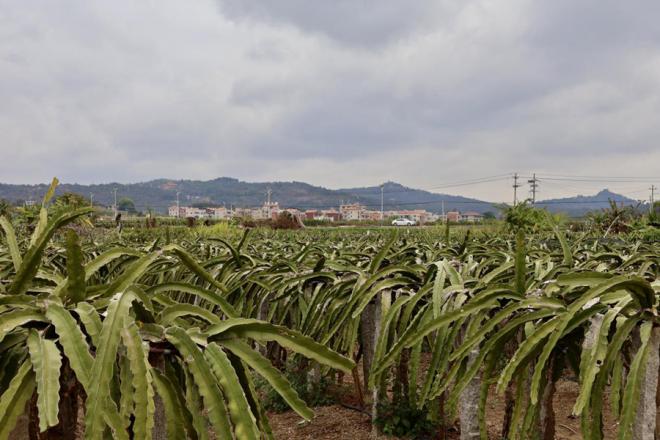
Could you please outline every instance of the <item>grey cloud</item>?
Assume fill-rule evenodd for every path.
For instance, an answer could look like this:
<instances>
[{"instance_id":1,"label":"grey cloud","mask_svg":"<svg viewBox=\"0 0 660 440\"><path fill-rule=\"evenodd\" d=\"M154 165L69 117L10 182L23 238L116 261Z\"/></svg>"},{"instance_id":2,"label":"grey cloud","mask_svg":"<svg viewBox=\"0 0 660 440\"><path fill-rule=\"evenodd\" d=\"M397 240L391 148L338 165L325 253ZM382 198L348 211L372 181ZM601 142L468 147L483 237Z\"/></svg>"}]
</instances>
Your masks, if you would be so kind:
<instances>
[{"instance_id":1,"label":"grey cloud","mask_svg":"<svg viewBox=\"0 0 660 440\"><path fill-rule=\"evenodd\" d=\"M639 174L656 175L653 164L659 153L655 143L660 135L660 32L654 21L660 11L655 2L643 1L636 8L611 0L581 2L516 0L504 3L479 0L460 2L338 0L318 2L305 1L213 0L189 3L167 0L149 6L148 2L67 0L66 8L38 0L0 3L0 152L0 181L44 181L55 173L66 180L145 180L155 177L212 178L224 174L249 180L294 179L330 186L376 183L389 178L411 185L433 186L437 182L532 169L584 174L622 174L621 166L636 166ZM482 198L498 194L501 189L480 188Z\"/></svg>"},{"instance_id":2,"label":"grey cloud","mask_svg":"<svg viewBox=\"0 0 660 440\"><path fill-rule=\"evenodd\" d=\"M285 24L294 26L305 32L320 34L341 43L360 46L381 46L407 37L433 24L428 15L435 11L434 3L427 0L409 0L405 1L395 0L342 0L322 1L288 0L271 1L267 0L218 0L223 14L234 20L249 20L274 24Z\"/></svg>"}]
</instances>

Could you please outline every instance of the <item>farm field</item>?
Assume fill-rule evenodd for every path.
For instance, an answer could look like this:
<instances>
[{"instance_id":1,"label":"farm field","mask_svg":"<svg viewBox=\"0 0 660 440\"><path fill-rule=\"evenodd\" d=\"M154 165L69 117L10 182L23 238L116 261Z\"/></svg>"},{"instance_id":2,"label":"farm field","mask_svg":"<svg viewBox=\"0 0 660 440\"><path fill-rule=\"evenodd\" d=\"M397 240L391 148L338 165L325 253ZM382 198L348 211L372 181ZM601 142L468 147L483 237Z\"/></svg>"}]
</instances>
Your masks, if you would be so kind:
<instances>
[{"instance_id":1,"label":"farm field","mask_svg":"<svg viewBox=\"0 0 660 440\"><path fill-rule=\"evenodd\" d=\"M654 438L660 350L658 318L660 242L624 232L608 235L599 230L569 231L549 215L514 209L500 227L476 231L442 228L353 230L326 229L289 231L218 229L202 234L194 230L162 228L118 232L93 228L89 208L48 210L48 195L36 222L2 218L0 250L0 438L177 438L300 439L370 438L372 431L395 438Z\"/></svg>"},{"instance_id":2,"label":"farm field","mask_svg":"<svg viewBox=\"0 0 660 440\"><path fill-rule=\"evenodd\" d=\"M372 427L369 416L336 404L330 406L314 408L316 417L311 423L300 425L298 416L290 411L282 413L269 413L270 422L277 439L307 440L316 439L367 439L372 438ZM555 438L559 440L575 440L583 438L580 432L580 420L571 414L573 404L578 394L579 388L576 382L562 379L557 383L557 389L553 402L554 407L557 413ZM492 397L487 404L486 423L489 438L497 439L501 437L501 421L504 417L505 403L497 394L493 393ZM604 426L604 439L617 439L616 419L608 417ZM447 429L447 438L460 438L459 431ZM380 436L384 439L393 437Z\"/></svg>"}]
</instances>

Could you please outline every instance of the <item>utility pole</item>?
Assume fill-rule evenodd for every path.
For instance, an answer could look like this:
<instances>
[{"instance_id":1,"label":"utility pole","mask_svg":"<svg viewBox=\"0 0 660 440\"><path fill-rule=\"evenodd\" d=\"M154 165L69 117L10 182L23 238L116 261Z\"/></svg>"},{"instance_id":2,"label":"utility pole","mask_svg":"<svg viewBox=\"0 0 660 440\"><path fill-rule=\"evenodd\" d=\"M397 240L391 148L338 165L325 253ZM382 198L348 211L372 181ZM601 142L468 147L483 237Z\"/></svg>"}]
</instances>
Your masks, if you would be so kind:
<instances>
[{"instance_id":1,"label":"utility pole","mask_svg":"<svg viewBox=\"0 0 660 440\"><path fill-rule=\"evenodd\" d=\"M115 218L117 215L117 188L115 188L113 189L114 195L114 212Z\"/></svg>"},{"instance_id":2,"label":"utility pole","mask_svg":"<svg viewBox=\"0 0 660 440\"><path fill-rule=\"evenodd\" d=\"M654 204L655 202L654 197L654 193L657 188L652 184L650 188L650 213L653 215L655 211L654 210Z\"/></svg>"},{"instance_id":3,"label":"utility pole","mask_svg":"<svg viewBox=\"0 0 660 440\"><path fill-rule=\"evenodd\" d=\"M179 218L180 216L180 201L179 199L180 191L177 191L176 194L176 201L177 213L176 217Z\"/></svg>"},{"instance_id":4,"label":"utility pole","mask_svg":"<svg viewBox=\"0 0 660 440\"><path fill-rule=\"evenodd\" d=\"M268 186L267 193L267 205L270 206L271 202L272 189L269 187Z\"/></svg>"},{"instance_id":5,"label":"utility pole","mask_svg":"<svg viewBox=\"0 0 660 440\"><path fill-rule=\"evenodd\" d=\"M518 179L519 177L517 172L515 172L513 177L514 181L513 186L513 192L514 190L513 197L513 205L516 206L517 204L517 187L518 189L521 185L518 183Z\"/></svg>"},{"instance_id":6,"label":"utility pole","mask_svg":"<svg viewBox=\"0 0 660 440\"><path fill-rule=\"evenodd\" d=\"M444 200L441 201L442 216L444 217L445 215L445 213Z\"/></svg>"},{"instance_id":7,"label":"utility pole","mask_svg":"<svg viewBox=\"0 0 660 440\"><path fill-rule=\"evenodd\" d=\"M381 192L381 222L384 223L384 184L381 184L380 188Z\"/></svg>"},{"instance_id":8,"label":"utility pole","mask_svg":"<svg viewBox=\"0 0 660 440\"><path fill-rule=\"evenodd\" d=\"M535 175L535 173L534 172L532 179L528 180L528 182L530 185L530 190L532 194L532 204L535 204L536 200L536 196L538 185L538 180Z\"/></svg>"},{"instance_id":9,"label":"utility pole","mask_svg":"<svg viewBox=\"0 0 660 440\"><path fill-rule=\"evenodd\" d=\"M93 204L93 200L94 194L92 193L90 193L90 205L91 207L95 206Z\"/></svg>"}]
</instances>

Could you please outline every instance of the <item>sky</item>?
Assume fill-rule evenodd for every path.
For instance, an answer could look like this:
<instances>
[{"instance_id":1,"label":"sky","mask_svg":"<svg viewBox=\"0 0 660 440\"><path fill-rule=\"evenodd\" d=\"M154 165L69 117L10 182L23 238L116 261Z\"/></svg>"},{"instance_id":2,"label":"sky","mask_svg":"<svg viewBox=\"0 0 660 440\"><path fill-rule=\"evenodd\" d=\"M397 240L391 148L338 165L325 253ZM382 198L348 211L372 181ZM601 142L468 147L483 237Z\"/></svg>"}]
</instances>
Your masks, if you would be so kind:
<instances>
[{"instance_id":1,"label":"sky","mask_svg":"<svg viewBox=\"0 0 660 440\"><path fill-rule=\"evenodd\" d=\"M540 180L540 198L593 193L605 187L635 198L646 198L651 183L660 184L660 25L660 1L581 0L439 1L425 0L177 0L0 0L0 183L41 183L57 175L62 181L84 183L145 181L153 178L200 179L228 176L250 181L296 180L333 188L377 185L386 181L496 201L509 200L512 191L510 175L569 176L570 180ZM448 188L453 183L477 180L496 175L500 179Z\"/></svg>"}]
</instances>

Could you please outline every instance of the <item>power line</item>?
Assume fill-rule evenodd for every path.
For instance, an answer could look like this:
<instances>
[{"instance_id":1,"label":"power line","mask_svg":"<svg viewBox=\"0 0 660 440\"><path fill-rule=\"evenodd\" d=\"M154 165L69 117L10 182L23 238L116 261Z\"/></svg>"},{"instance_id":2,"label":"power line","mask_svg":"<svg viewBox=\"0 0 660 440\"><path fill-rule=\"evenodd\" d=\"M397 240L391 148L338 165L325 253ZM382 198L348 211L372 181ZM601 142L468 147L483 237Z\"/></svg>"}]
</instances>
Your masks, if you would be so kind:
<instances>
[{"instance_id":1,"label":"power line","mask_svg":"<svg viewBox=\"0 0 660 440\"><path fill-rule=\"evenodd\" d=\"M541 173L545 176L564 178L571 178L594 179L620 179L643 180L656 180L660 179L660 176L614 176L592 175L579 175L565 174L545 173Z\"/></svg>"},{"instance_id":2,"label":"power line","mask_svg":"<svg viewBox=\"0 0 660 440\"><path fill-rule=\"evenodd\" d=\"M393 200L386 204L384 196L392 194L443 189L467 186L471 186L507 180L513 177L514 205L518 202L517 197L517 188L522 186L518 180L522 178L528 179L533 203L547 205L579 203L609 203L609 200L580 201L550 201L540 202L536 200L540 181L566 189L582 187L582 184L609 182L619 184L636 184L645 183L644 179L656 179L651 177L586 176L555 174L548 173L540 175L534 173L530 176L521 175L517 173L512 173L494 175L443 183L428 188L402 188L385 191L385 184L380 185L380 204L367 204L362 206L380 206L382 212L386 207L425 205L437 203L472 204L494 205L498 203L482 201L452 201L441 198L430 200L403 202L397 202ZM169 202L163 201L158 203L135 204L139 209L148 208L166 208L170 206ZM305 205L292 206L300 209L305 208L318 209L333 208L337 205L309 204ZM114 190L115 201L113 207L115 210L117 206L116 196L117 186ZM376 196L378 193L366 193L370 197ZM177 206L179 205L178 200L179 191L177 191ZM359 198L360 194L356 192L355 196ZM652 185L653 191L658 188Z\"/></svg>"},{"instance_id":3,"label":"power line","mask_svg":"<svg viewBox=\"0 0 660 440\"><path fill-rule=\"evenodd\" d=\"M556 189L563 192L573 192L578 194L582 191L599 191L603 189L601 185L585 185L562 182L548 181L544 179L543 181L544 185L548 185L551 190ZM625 186L616 185L613 189L616 193L624 195L630 198L638 198L636 197L631 197L631 195L643 192L648 193L648 186L641 187L637 185L632 186L624 185ZM561 195L556 198L562 197Z\"/></svg>"},{"instance_id":4,"label":"power line","mask_svg":"<svg viewBox=\"0 0 660 440\"><path fill-rule=\"evenodd\" d=\"M440 189L444 189L456 187L467 186L506 180L510 178L510 174L503 174L499 175L484 177L482 178L472 179L439 185L438 186L423 188L409 188L393 190L389 191L385 191L384 194L392 194L409 192L424 191L431 192L429 191Z\"/></svg>"},{"instance_id":5,"label":"power line","mask_svg":"<svg viewBox=\"0 0 660 440\"><path fill-rule=\"evenodd\" d=\"M642 183L660 180L660 178L639 179L631 178L625 178L611 177L607 178L571 177L555 177L540 175L543 180L565 181L578 182L585 182L608 183Z\"/></svg>"},{"instance_id":6,"label":"power line","mask_svg":"<svg viewBox=\"0 0 660 440\"><path fill-rule=\"evenodd\" d=\"M402 206L426 205L447 203L451 205L492 205L490 206L506 205L502 203L492 202L477 200L452 200L441 199L437 200L428 200L412 202L388 203L384 204L384 208L392 208ZM592 205L593 204L608 204L613 200L619 202L625 202L622 200L608 199L606 200L558 200L536 201L536 205L553 205L576 204ZM336 208L337 204L324 205L319 204L315 205L292 205L286 207L293 209L319 209ZM144 205L136 204L136 208L155 208L169 206L154 204ZM364 207L380 207L380 203L360 204ZM624 201L630 204L632 202Z\"/></svg>"}]
</instances>

